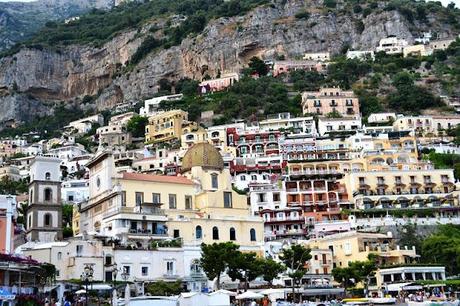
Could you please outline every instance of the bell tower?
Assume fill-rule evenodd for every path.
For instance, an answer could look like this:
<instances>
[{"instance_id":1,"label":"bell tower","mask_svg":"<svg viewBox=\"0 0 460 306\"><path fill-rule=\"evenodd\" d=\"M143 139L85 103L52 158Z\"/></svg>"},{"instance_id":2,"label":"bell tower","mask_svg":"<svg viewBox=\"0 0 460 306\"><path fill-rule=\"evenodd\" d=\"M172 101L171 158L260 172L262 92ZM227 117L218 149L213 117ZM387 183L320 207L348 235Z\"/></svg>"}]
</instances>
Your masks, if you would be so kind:
<instances>
[{"instance_id":1,"label":"bell tower","mask_svg":"<svg viewBox=\"0 0 460 306\"><path fill-rule=\"evenodd\" d=\"M60 170L60 159L49 157L37 156L32 163L30 167L29 202L29 206L27 210L27 214L26 225L27 229L26 234L29 241L49 242L53 241L62 240L62 214Z\"/></svg>"}]
</instances>

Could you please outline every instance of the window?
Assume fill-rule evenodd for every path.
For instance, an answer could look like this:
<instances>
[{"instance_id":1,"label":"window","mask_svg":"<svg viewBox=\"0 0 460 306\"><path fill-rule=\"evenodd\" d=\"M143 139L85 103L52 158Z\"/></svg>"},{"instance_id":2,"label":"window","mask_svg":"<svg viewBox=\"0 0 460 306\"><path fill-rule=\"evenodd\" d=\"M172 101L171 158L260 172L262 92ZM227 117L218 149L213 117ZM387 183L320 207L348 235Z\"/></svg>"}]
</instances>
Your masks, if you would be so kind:
<instances>
[{"instance_id":1,"label":"window","mask_svg":"<svg viewBox=\"0 0 460 306\"><path fill-rule=\"evenodd\" d=\"M240 181L246 181L246 177L247 176L243 175L240 177Z\"/></svg>"},{"instance_id":2,"label":"window","mask_svg":"<svg viewBox=\"0 0 460 306\"><path fill-rule=\"evenodd\" d=\"M30 195L29 204L32 203L33 203L33 190L30 190Z\"/></svg>"},{"instance_id":3,"label":"window","mask_svg":"<svg viewBox=\"0 0 460 306\"><path fill-rule=\"evenodd\" d=\"M29 215L28 220L28 228L31 228L32 226L32 217L33 216Z\"/></svg>"},{"instance_id":4,"label":"window","mask_svg":"<svg viewBox=\"0 0 460 306\"><path fill-rule=\"evenodd\" d=\"M232 228L234 227L230 228L230 239L231 241L235 241L236 239L236 232L234 228Z\"/></svg>"},{"instance_id":5,"label":"window","mask_svg":"<svg viewBox=\"0 0 460 306\"><path fill-rule=\"evenodd\" d=\"M46 172L45 175L45 180L50 180L51 179L51 175L50 172Z\"/></svg>"},{"instance_id":6,"label":"window","mask_svg":"<svg viewBox=\"0 0 460 306\"><path fill-rule=\"evenodd\" d=\"M109 266L107 265L112 265L112 257L110 256L106 256L105 259L105 265Z\"/></svg>"},{"instance_id":7,"label":"window","mask_svg":"<svg viewBox=\"0 0 460 306\"><path fill-rule=\"evenodd\" d=\"M51 201L52 199L52 192L51 188L46 188L44 191L44 200L47 201Z\"/></svg>"},{"instance_id":8,"label":"window","mask_svg":"<svg viewBox=\"0 0 460 306\"><path fill-rule=\"evenodd\" d=\"M174 275L174 262L172 261L167 261L166 264L167 275Z\"/></svg>"},{"instance_id":9,"label":"window","mask_svg":"<svg viewBox=\"0 0 460 306\"><path fill-rule=\"evenodd\" d=\"M230 192L224 192L224 208L232 208L232 193Z\"/></svg>"},{"instance_id":10,"label":"window","mask_svg":"<svg viewBox=\"0 0 460 306\"><path fill-rule=\"evenodd\" d=\"M175 209L177 208L176 201L176 194L169 194L169 209Z\"/></svg>"},{"instance_id":11,"label":"window","mask_svg":"<svg viewBox=\"0 0 460 306\"><path fill-rule=\"evenodd\" d=\"M140 206L144 201L144 193L142 192L135 192L135 200L136 206Z\"/></svg>"},{"instance_id":12,"label":"window","mask_svg":"<svg viewBox=\"0 0 460 306\"><path fill-rule=\"evenodd\" d=\"M190 268L191 273L201 273L200 261L197 259L193 259L191 263Z\"/></svg>"},{"instance_id":13,"label":"window","mask_svg":"<svg viewBox=\"0 0 460 306\"><path fill-rule=\"evenodd\" d=\"M180 236L180 230L178 229L174 229L173 233L173 237L175 238L179 238Z\"/></svg>"},{"instance_id":14,"label":"window","mask_svg":"<svg viewBox=\"0 0 460 306\"><path fill-rule=\"evenodd\" d=\"M199 224L197 227L196 225L195 234L196 239L202 239L202 228Z\"/></svg>"},{"instance_id":15,"label":"window","mask_svg":"<svg viewBox=\"0 0 460 306\"><path fill-rule=\"evenodd\" d=\"M77 245L76 248L76 254L77 258L78 256L82 256L83 250L83 245Z\"/></svg>"},{"instance_id":16,"label":"window","mask_svg":"<svg viewBox=\"0 0 460 306\"><path fill-rule=\"evenodd\" d=\"M213 227L212 232L213 240L219 240L219 231L217 227Z\"/></svg>"},{"instance_id":17,"label":"window","mask_svg":"<svg viewBox=\"0 0 460 306\"><path fill-rule=\"evenodd\" d=\"M61 260L62 258L62 252L58 252L57 255L57 260Z\"/></svg>"},{"instance_id":18,"label":"window","mask_svg":"<svg viewBox=\"0 0 460 306\"><path fill-rule=\"evenodd\" d=\"M141 269L141 275L144 276L148 276L148 267L146 266L142 266Z\"/></svg>"},{"instance_id":19,"label":"window","mask_svg":"<svg viewBox=\"0 0 460 306\"><path fill-rule=\"evenodd\" d=\"M185 198L185 209L192 209L192 196L186 195Z\"/></svg>"},{"instance_id":20,"label":"window","mask_svg":"<svg viewBox=\"0 0 460 306\"><path fill-rule=\"evenodd\" d=\"M257 176L255 175L251 175L251 180L253 181L257 181Z\"/></svg>"},{"instance_id":21,"label":"window","mask_svg":"<svg viewBox=\"0 0 460 306\"><path fill-rule=\"evenodd\" d=\"M130 273L130 266L123 266L123 272L125 272L129 277Z\"/></svg>"},{"instance_id":22,"label":"window","mask_svg":"<svg viewBox=\"0 0 460 306\"><path fill-rule=\"evenodd\" d=\"M216 174L211 174L211 178L212 186L213 189L217 189L218 187L218 175Z\"/></svg>"},{"instance_id":23,"label":"window","mask_svg":"<svg viewBox=\"0 0 460 306\"><path fill-rule=\"evenodd\" d=\"M152 193L152 203L156 204L160 204L161 202L161 197L160 193Z\"/></svg>"},{"instance_id":24,"label":"window","mask_svg":"<svg viewBox=\"0 0 460 306\"><path fill-rule=\"evenodd\" d=\"M49 213L48 213L44 215L44 225L45 227L49 227L52 226L52 215Z\"/></svg>"},{"instance_id":25,"label":"window","mask_svg":"<svg viewBox=\"0 0 460 306\"><path fill-rule=\"evenodd\" d=\"M251 228L253 229L250 229L250 241L256 241L256 233L255 229Z\"/></svg>"},{"instance_id":26,"label":"window","mask_svg":"<svg viewBox=\"0 0 460 306\"><path fill-rule=\"evenodd\" d=\"M126 191L122 191L121 196L121 206L126 206Z\"/></svg>"}]
</instances>

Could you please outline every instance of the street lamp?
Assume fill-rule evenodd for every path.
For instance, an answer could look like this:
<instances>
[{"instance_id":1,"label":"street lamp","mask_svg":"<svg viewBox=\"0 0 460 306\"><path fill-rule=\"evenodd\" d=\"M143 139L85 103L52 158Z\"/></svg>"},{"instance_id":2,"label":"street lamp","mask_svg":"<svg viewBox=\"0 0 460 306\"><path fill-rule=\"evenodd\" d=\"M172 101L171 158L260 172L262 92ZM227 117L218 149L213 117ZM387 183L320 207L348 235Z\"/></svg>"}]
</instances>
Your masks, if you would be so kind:
<instances>
[{"instance_id":1,"label":"street lamp","mask_svg":"<svg viewBox=\"0 0 460 306\"><path fill-rule=\"evenodd\" d=\"M88 305L88 285L93 281L93 277L94 271L91 264L85 264L84 270L83 271L80 277L81 277L81 281L85 283L85 304Z\"/></svg>"},{"instance_id":2,"label":"street lamp","mask_svg":"<svg viewBox=\"0 0 460 306\"><path fill-rule=\"evenodd\" d=\"M113 283L112 298L114 295L114 291L117 290L116 287L116 280L118 272L117 264L115 262L112 266L112 273ZM113 297L112 299L112 305L113 303Z\"/></svg>"}]
</instances>

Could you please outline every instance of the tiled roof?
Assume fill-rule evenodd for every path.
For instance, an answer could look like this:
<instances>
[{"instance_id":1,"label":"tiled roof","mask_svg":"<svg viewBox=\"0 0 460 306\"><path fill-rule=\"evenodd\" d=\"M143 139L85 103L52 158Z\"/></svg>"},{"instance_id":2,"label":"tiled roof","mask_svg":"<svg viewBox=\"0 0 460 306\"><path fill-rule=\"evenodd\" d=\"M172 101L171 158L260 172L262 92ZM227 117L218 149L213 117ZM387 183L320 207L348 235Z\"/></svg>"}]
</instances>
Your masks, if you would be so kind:
<instances>
[{"instance_id":1,"label":"tiled roof","mask_svg":"<svg viewBox=\"0 0 460 306\"><path fill-rule=\"evenodd\" d=\"M123 173L123 175L122 179L129 180L146 181L162 183L182 184L189 185L193 185L193 182L189 179L185 177L177 176L155 175L139 173Z\"/></svg>"}]
</instances>

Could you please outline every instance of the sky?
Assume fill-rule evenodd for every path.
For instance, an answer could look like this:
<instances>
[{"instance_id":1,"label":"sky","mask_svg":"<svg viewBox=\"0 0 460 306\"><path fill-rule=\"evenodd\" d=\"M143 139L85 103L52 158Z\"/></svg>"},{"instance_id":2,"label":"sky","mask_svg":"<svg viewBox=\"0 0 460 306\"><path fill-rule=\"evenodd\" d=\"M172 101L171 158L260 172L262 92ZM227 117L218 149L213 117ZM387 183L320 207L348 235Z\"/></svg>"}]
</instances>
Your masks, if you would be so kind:
<instances>
[{"instance_id":1,"label":"sky","mask_svg":"<svg viewBox=\"0 0 460 306\"><path fill-rule=\"evenodd\" d=\"M445 5L450 4L448 3L453 2L455 3L457 8L460 8L460 0L439 0L440 1ZM0 2L14 2L12 1L26 2L37 1L35 0L0 0ZM432 0L428 0L430 1Z\"/></svg>"}]
</instances>

